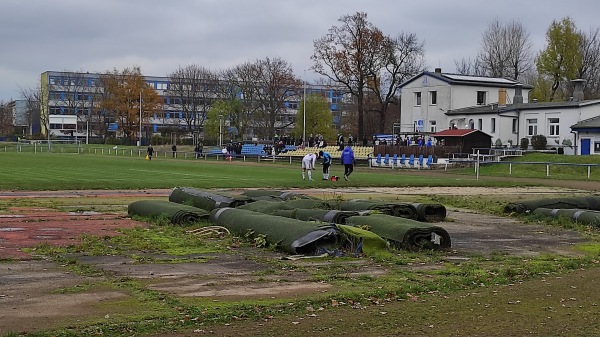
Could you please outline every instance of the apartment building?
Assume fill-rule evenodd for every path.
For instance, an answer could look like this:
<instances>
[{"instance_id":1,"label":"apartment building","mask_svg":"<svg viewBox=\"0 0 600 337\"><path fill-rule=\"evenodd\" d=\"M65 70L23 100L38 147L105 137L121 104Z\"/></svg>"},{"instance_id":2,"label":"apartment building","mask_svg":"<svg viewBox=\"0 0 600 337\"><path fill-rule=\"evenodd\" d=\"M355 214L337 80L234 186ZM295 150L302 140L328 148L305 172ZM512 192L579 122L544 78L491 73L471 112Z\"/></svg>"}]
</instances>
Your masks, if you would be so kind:
<instances>
[{"instance_id":1,"label":"apartment building","mask_svg":"<svg viewBox=\"0 0 600 337\"><path fill-rule=\"evenodd\" d=\"M91 112L98 107L103 90L100 79L102 74L92 73L48 71L41 74L41 91L45 93L41 109L42 133L49 132L51 136L81 139L98 135L93 126L98 124L98 115ZM147 139L153 134L159 133L162 128L174 128L187 129L189 126L182 110L180 100L170 92L171 82L168 77L144 76L145 83L154 89L162 100L161 109L142 125L143 129L143 138ZM321 93L329 102L334 118L334 124L339 124L343 110L343 102L347 99L342 91L331 86L317 85L309 85L305 88L293 88L283 105L282 110L275 125L276 129L283 133L290 132L294 125L300 100L304 97L304 93ZM206 119L212 102L216 97L207 86L203 104L198 105L198 109L192 117L195 121L196 129L192 132L202 134L202 124ZM105 116L105 127L118 137L122 135L117 121ZM242 138L251 138L258 133L255 127L249 127L246 135L238 135ZM243 100L245 96L241 94L237 97ZM229 129L227 120L224 126Z\"/></svg>"}]
</instances>

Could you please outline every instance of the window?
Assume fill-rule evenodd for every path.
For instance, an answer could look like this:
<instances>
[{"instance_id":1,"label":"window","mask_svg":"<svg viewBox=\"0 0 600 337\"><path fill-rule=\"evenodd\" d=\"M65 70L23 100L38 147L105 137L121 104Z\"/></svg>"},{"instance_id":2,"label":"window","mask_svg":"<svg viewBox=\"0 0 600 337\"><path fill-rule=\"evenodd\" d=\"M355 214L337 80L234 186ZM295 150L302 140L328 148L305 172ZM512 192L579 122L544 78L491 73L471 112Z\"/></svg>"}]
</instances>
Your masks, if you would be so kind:
<instances>
[{"instance_id":1,"label":"window","mask_svg":"<svg viewBox=\"0 0 600 337\"><path fill-rule=\"evenodd\" d=\"M413 105L417 106L421 106L421 92L415 92L415 104Z\"/></svg>"},{"instance_id":2,"label":"window","mask_svg":"<svg viewBox=\"0 0 600 337\"><path fill-rule=\"evenodd\" d=\"M480 132L483 128L483 121L482 119L478 119L478 130L480 130Z\"/></svg>"},{"instance_id":3,"label":"window","mask_svg":"<svg viewBox=\"0 0 600 337\"><path fill-rule=\"evenodd\" d=\"M168 86L166 85L169 83L165 82L157 82L156 85L156 89L159 90L166 90Z\"/></svg>"},{"instance_id":4,"label":"window","mask_svg":"<svg viewBox=\"0 0 600 337\"><path fill-rule=\"evenodd\" d=\"M517 120L516 118L512 120L512 131L514 134L518 133L518 118Z\"/></svg>"},{"instance_id":5,"label":"window","mask_svg":"<svg viewBox=\"0 0 600 337\"><path fill-rule=\"evenodd\" d=\"M473 119L470 119L469 122L469 129L473 130L475 127L475 123Z\"/></svg>"},{"instance_id":6,"label":"window","mask_svg":"<svg viewBox=\"0 0 600 337\"><path fill-rule=\"evenodd\" d=\"M483 91L477 91L477 105L485 105L486 103L486 96L487 92Z\"/></svg>"},{"instance_id":7,"label":"window","mask_svg":"<svg viewBox=\"0 0 600 337\"><path fill-rule=\"evenodd\" d=\"M495 118L491 118L491 133L495 133L496 129L495 131L496 127L496 120Z\"/></svg>"},{"instance_id":8,"label":"window","mask_svg":"<svg viewBox=\"0 0 600 337\"><path fill-rule=\"evenodd\" d=\"M436 121L432 120L431 122L430 120L430 132L434 133L437 132Z\"/></svg>"},{"instance_id":9,"label":"window","mask_svg":"<svg viewBox=\"0 0 600 337\"><path fill-rule=\"evenodd\" d=\"M559 118L550 118L548 119L549 129L549 136L558 136L560 135L559 130Z\"/></svg>"},{"instance_id":10,"label":"window","mask_svg":"<svg viewBox=\"0 0 600 337\"><path fill-rule=\"evenodd\" d=\"M537 135L537 119L528 119L526 120L527 126L527 135L529 136L533 136Z\"/></svg>"},{"instance_id":11,"label":"window","mask_svg":"<svg viewBox=\"0 0 600 337\"><path fill-rule=\"evenodd\" d=\"M437 103L437 91L431 91L429 92L430 100L430 105L436 105Z\"/></svg>"}]
</instances>

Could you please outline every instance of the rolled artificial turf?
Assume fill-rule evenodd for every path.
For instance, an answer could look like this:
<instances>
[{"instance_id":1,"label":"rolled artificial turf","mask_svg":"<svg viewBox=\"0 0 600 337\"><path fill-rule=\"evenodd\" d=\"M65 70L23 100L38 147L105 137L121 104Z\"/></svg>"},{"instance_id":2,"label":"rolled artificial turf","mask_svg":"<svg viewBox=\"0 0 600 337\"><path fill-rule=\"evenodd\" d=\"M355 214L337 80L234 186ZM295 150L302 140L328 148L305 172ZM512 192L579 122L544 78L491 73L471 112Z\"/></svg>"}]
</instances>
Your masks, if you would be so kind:
<instances>
[{"instance_id":1,"label":"rolled artificial turf","mask_svg":"<svg viewBox=\"0 0 600 337\"><path fill-rule=\"evenodd\" d=\"M140 200L132 203L128 205L128 214L153 218L166 217L174 224L183 224L196 222L203 219L207 219L209 215L208 211L195 207L164 200Z\"/></svg>"}]
</instances>

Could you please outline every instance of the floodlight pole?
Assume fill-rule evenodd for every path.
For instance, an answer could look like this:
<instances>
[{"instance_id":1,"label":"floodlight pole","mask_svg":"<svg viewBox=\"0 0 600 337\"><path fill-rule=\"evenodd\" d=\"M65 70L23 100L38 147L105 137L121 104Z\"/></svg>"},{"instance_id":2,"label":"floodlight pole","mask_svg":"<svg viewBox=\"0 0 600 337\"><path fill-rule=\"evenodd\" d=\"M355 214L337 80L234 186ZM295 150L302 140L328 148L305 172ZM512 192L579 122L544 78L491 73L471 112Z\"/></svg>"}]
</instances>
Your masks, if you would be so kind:
<instances>
[{"instance_id":1,"label":"floodlight pole","mask_svg":"<svg viewBox=\"0 0 600 337\"><path fill-rule=\"evenodd\" d=\"M222 127L223 115L221 114L219 114L219 147L222 147L223 143L222 136Z\"/></svg>"},{"instance_id":2,"label":"floodlight pole","mask_svg":"<svg viewBox=\"0 0 600 337\"><path fill-rule=\"evenodd\" d=\"M142 92L140 89L139 104L139 137L138 146L140 146L142 145L141 141L142 137Z\"/></svg>"},{"instance_id":3,"label":"floodlight pole","mask_svg":"<svg viewBox=\"0 0 600 337\"><path fill-rule=\"evenodd\" d=\"M307 81L303 80L303 105L303 144L303 148L305 147L306 141L306 82Z\"/></svg>"}]
</instances>

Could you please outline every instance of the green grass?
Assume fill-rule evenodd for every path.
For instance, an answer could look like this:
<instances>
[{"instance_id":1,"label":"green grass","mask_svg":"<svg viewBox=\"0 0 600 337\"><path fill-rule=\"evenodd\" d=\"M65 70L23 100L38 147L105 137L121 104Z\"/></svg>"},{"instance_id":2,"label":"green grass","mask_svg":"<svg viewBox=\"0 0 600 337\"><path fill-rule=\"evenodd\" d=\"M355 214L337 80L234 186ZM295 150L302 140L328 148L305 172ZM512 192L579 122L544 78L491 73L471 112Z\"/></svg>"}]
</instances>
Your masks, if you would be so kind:
<instances>
[{"instance_id":1,"label":"green grass","mask_svg":"<svg viewBox=\"0 0 600 337\"><path fill-rule=\"evenodd\" d=\"M481 166L480 174L484 176L506 176L532 178L546 178L572 180L588 180L588 165L590 165L590 176L589 180L600 181L600 166L593 165L600 165L600 156L570 156L553 154L531 153L520 157L513 158L509 161L498 163L486 164ZM466 174L473 174L471 169L461 170ZM548 173L546 163L550 163ZM512 173L510 167L508 163L512 163ZM526 163L537 163L535 164L524 164Z\"/></svg>"},{"instance_id":2,"label":"green grass","mask_svg":"<svg viewBox=\"0 0 600 337\"><path fill-rule=\"evenodd\" d=\"M322 181L319 166L314 174L315 181L301 181L301 171L299 163L244 162L240 160L231 162L212 160L181 160L169 158L156 158L150 161L138 157L80 154L0 152L0 190L38 190L125 189L170 188L178 186L206 188L267 188L271 187L286 188L368 186L506 186L515 184L509 182L477 181L474 176L445 177L422 175L406 175L402 170L369 169L365 167L357 167L351 177L350 181ZM343 176L343 167L335 164L331 169L331 175Z\"/></svg>"}]
</instances>

